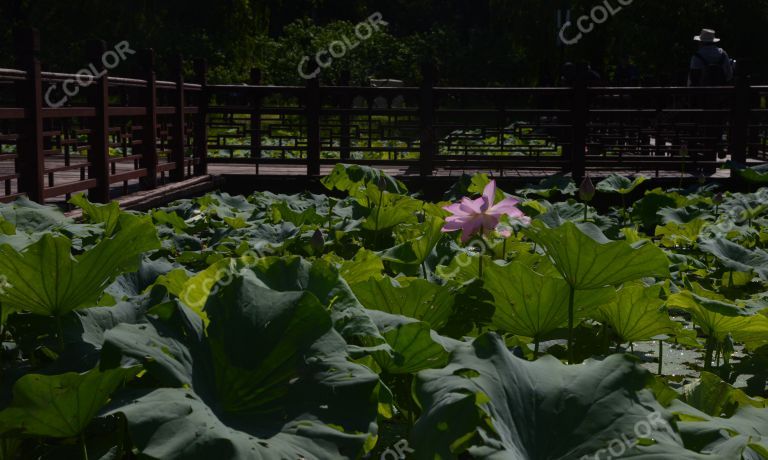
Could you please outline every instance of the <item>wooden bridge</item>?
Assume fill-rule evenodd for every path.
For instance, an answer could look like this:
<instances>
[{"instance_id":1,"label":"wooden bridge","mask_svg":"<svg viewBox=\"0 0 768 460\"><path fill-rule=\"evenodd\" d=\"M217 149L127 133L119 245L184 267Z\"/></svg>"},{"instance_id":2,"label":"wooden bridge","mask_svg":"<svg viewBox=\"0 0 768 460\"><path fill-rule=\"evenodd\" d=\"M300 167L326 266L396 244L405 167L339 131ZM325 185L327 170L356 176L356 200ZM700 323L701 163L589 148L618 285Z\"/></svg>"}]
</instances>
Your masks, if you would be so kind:
<instances>
[{"instance_id":1,"label":"wooden bridge","mask_svg":"<svg viewBox=\"0 0 768 460\"><path fill-rule=\"evenodd\" d=\"M120 78L108 74L101 63L106 48L104 42L92 42L83 62L92 62L99 76L90 80L85 75L43 72L39 58L40 42L35 30L19 32L16 69L0 69L0 201L10 201L23 194L38 202L62 200L74 193L87 192L90 199L101 203L116 196L209 174L298 175L317 176L339 162L379 166L398 174L430 177L479 170L511 175L544 175L558 172L571 173L577 180L587 172L621 171L659 176L713 174L727 159L742 165L768 161L768 86L755 86L742 79L733 87L705 88L668 87L468 88L437 86L429 68L424 68L424 80L419 87L385 88L353 87L343 80L336 86L321 86L316 78L301 86L263 86L257 70L247 85L216 85L207 83L205 62L196 60L194 82L185 81L182 61L175 62L173 79L158 80L152 50L140 52L144 73L137 78ZM60 107L52 107L48 100L67 80L91 83Z\"/></svg>"}]
</instances>

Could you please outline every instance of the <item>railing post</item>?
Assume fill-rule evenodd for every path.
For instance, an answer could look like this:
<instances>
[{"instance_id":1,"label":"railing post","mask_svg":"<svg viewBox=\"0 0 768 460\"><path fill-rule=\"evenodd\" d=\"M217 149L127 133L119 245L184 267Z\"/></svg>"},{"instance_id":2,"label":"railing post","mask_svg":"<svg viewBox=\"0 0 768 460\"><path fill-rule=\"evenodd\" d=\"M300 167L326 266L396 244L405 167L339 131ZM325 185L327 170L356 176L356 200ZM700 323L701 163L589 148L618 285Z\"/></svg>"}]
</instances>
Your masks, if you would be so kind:
<instances>
[{"instance_id":1,"label":"railing post","mask_svg":"<svg viewBox=\"0 0 768 460\"><path fill-rule=\"evenodd\" d=\"M589 113L588 87L585 79L579 79L575 84L573 90L573 96L571 112L572 134L572 144L567 159L570 163L572 176L578 185L585 175L586 163L587 137L587 125Z\"/></svg>"},{"instance_id":2,"label":"railing post","mask_svg":"<svg viewBox=\"0 0 768 460\"><path fill-rule=\"evenodd\" d=\"M158 155L157 148L157 99L155 65L155 55L152 49L143 50L143 60L146 85L144 89L144 103L146 112L144 117L143 124L142 155L141 166L146 169L147 175L143 180L143 185L147 188L151 189L156 188L157 184Z\"/></svg>"},{"instance_id":3,"label":"railing post","mask_svg":"<svg viewBox=\"0 0 768 460\"><path fill-rule=\"evenodd\" d=\"M207 120L210 95L207 83L207 62L203 59L199 59L195 61L195 73L197 81L201 86L200 95L198 105L198 112L195 118L194 129L194 148L195 166L194 171L197 176L207 174L208 138Z\"/></svg>"},{"instance_id":4,"label":"railing post","mask_svg":"<svg viewBox=\"0 0 768 460\"><path fill-rule=\"evenodd\" d=\"M346 88L342 90L340 100L342 112L340 116L340 160L347 160L351 157L350 113L353 103L352 93ZM349 70L344 70L341 75L340 86L345 87L350 87L351 74Z\"/></svg>"},{"instance_id":5,"label":"railing post","mask_svg":"<svg viewBox=\"0 0 768 460\"><path fill-rule=\"evenodd\" d=\"M436 104L434 86L436 82L435 68L432 63L422 64L422 72L423 80L421 86L421 92L419 112L420 116L420 176L429 176L433 175L434 167L434 159L438 148L434 124L435 120L435 110Z\"/></svg>"},{"instance_id":6,"label":"railing post","mask_svg":"<svg viewBox=\"0 0 768 460\"><path fill-rule=\"evenodd\" d=\"M172 136L171 151L171 160L175 164L175 168L170 172L170 180L175 181L180 181L184 179L185 175L185 163L186 157L185 152L186 136L185 129L186 125L185 120L185 97L183 67L183 58L179 55L175 60L174 65L174 69L176 89L174 96L174 112L171 135Z\"/></svg>"},{"instance_id":7,"label":"railing post","mask_svg":"<svg viewBox=\"0 0 768 460\"><path fill-rule=\"evenodd\" d=\"M306 106L307 128L307 157L308 161L307 166L307 172L308 176L320 176L320 152L321 148L320 139L320 112L321 106L320 87L319 76L311 79L307 80L306 89Z\"/></svg>"},{"instance_id":8,"label":"railing post","mask_svg":"<svg viewBox=\"0 0 768 460\"><path fill-rule=\"evenodd\" d=\"M19 192L25 193L30 200L40 203L44 203L44 184L45 162L43 140L43 120L42 115L43 103L41 65L39 57L40 49L40 41L38 29L23 29L16 32L16 57L18 66L27 72L26 79L18 83L17 97L19 105L25 109L26 115L25 119L20 122L20 132L23 136L18 145L17 160L19 178L18 180Z\"/></svg>"},{"instance_id":9,"label":"railing post","mask_svg":"<svg viewBox=\"0 0 768 460\"><path fill-rule=\"evenodd\" d=\"M751 90L749 82L746 77L737 77L736 84L734 90L734 97L731 112L731 130L729 138L729 151L732 161L740 165L746 165L748 158L747 152L748 148L750 113L751 109L750 104L750 96ZM738 171L734 168L731 172L732 177L737 177Z\"/></svg>"},{"instance_id":10,"label":"railing post","mask_svg":"<svg viewBox=\"0 0 768 460\"><path fill-rule=\"evenodd\" d=\"M90 61L98 72L97 79L92 85L90 96L90 104L95 108L95 115L90 127L88 160L90 164L88 171L88 177L97 180L97 185L88 191L88 196L91 201L99 203L107 203L110 198L109 116L109 92L108 73L102 61L106 48L105 42L101 40L95 40L88 43L88 52Z\"/></svg>"},{"instance_id":11,"label":"railing post","mask_svg":"<svg viewBox=\"0 0 768 460\"><path fill-rule=\"evenodd\" d=\"M259 175L259 162L262 156L261 133L261 113L262 99L261 92L255 91L251 93L249 101L251 106L250 123L250 136L251 140L250 147L250 156L255 162L255 166L256 174ZM254 86L260 86L262 77L261 70L255 68L251 70L250 80L250 84Z\"/></svg>"}]
</instances>

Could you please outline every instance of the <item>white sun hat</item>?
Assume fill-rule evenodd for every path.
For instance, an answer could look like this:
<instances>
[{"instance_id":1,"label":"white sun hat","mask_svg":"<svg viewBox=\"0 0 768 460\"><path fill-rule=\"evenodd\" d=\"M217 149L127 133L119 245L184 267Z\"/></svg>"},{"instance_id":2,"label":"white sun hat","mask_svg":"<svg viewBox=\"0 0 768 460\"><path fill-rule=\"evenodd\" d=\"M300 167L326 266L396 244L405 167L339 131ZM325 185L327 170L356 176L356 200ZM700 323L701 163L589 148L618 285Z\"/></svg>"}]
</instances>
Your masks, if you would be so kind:
<instances>
[{"instance_id":1,"label":"white sun hat","mask_svg":"<svg viewBox=\"0 0 768 460\"><path fill-rule=\"evenodd\" d=\"M717 43L722 40L716 37L716 31L711 29L702 29L701 34L694 37L694 41L705 43Z\"/></svg>"}]
</instances>

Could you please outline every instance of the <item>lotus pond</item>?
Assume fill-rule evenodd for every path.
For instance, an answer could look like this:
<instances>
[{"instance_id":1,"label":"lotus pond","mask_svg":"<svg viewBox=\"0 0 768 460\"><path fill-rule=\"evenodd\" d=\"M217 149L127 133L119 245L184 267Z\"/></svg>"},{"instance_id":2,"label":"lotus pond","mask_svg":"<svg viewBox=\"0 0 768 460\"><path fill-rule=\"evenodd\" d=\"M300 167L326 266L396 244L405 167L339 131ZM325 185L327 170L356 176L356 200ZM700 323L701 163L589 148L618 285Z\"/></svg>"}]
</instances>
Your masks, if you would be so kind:
<instances>
[{"instance_id":1,"label":"lotus pond","mask_svg":"<svg viewBox=\"0 0 768 460\"><path fill-rule=\"evenodd\" d=\"M327 195L259 193L246 197L215 193L144 213L121 212L116 204L94 205L79 195L71 201L84 212L80 221L65 217L59 210L22 200L0 207L0 305L2 313L2 409L0 413L0 459L337 459L378 458L455 459L768 459L768 251L768 189L736 194L705 186L687 190L648 190L640 200L625 200L644 180L613 176L593 186L555 177L524 189L502 191L485 175L460 178L441 203L424 202L394 178L366 167L339 165L323 182ZM599 212L589 204L594 193L620 195L624 204Z\"/></svg>"}]
</instances>

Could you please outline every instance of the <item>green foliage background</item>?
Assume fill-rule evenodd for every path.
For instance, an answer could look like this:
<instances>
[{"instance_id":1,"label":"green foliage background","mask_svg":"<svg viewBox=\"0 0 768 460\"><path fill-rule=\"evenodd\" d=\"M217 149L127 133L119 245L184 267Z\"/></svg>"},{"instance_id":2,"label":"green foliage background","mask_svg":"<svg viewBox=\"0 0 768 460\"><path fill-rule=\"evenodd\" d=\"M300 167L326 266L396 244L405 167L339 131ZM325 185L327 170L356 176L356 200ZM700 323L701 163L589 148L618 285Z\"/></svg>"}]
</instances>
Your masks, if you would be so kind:
<instances>
[{"instance_id":1,"label":"green foliage background","mask_svg":"<svg viewBox=\"0 0 768 460\"><path fill-rule=\"evenodd\" d=\"M351 36L354 25L379 11L389 24L388 28L338 61L323 76L328 81L336 80L343 69L350 69L356 83L368 77L401 78L411 82L419 80L419 62L431 55L439 62L443 82L458 84L547 84L555 81L561 64L566 61L589 62L606 77L625 54L637 64L648 83L682 83L694 45L691 38L704 26L715 28L724 39L723 46L761 81L768 73L768 61L764 47L764 31L768 25L768 3L764 0L703 0L695 3L685 0L637 0L575 45L561 51L557 44L556 10L570 3L574 20L602 2L595 0L313 0L137 0L129 1L85 0L66 2L55 0L7 0L0 3L0 66L13 66L13 27L33 25L42 31L43 61L48 69L73 71L86 66L83 44L87 39L102 38L113 44L127 39L134 48L154 47L162 64L175 54L209 59L212 80L220 82L248 81L250 68L262 67L266 82L283 84L300 83L296 68L302 55L311 55L343 35ZM126 62L117 73L135 72L138 62Z\"/></svg>"}]
</instances>

